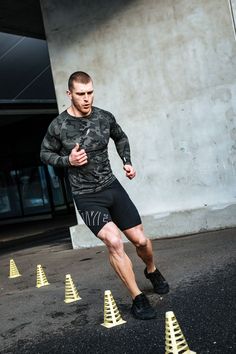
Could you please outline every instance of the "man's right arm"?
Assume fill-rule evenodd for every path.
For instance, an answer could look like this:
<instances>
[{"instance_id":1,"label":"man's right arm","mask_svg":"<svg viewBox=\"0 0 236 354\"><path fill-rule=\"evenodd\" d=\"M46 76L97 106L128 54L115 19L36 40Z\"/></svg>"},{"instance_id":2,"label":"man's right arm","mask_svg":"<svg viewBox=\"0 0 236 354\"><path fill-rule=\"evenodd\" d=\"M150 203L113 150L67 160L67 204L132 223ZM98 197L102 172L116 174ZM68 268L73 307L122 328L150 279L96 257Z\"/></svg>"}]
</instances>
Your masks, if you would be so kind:
<instances>
[{"instance_id":1,"label":"man's right arm","mask_svg":"<svg viewBox=\"0 0 236 354\"><path fill-rule=\"evenodd\" d=\"M56 120L54 120L49 126L47 131L41 144L40 157L41 161L46 164L49 164L55 167L63 167L70 166L69 157L68 155L63 156L63 154L61 154L61 150L62 146L60 138L60 128L58 125Z\"/></svg>"}]
</instances>

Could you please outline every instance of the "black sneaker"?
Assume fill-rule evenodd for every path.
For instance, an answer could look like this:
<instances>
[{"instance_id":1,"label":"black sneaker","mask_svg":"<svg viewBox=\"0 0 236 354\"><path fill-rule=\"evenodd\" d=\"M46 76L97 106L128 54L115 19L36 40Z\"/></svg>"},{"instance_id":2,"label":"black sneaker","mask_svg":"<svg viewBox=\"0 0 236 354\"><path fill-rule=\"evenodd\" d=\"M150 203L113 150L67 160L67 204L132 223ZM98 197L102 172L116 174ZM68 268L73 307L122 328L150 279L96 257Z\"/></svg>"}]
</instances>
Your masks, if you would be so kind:
<instances>
[{"instance_id":1,"label":"black sneaker","mask_svg":"<svg viewBox=\"0 0 236 354\"><path fill-rule=\"evenodd\" d=\"M133 301L132 308L131 306L131 311L135 318L143 320L147 320L156 318L156 312L152 306L150 305L149 301L145 295L146 294L140 293L142 294L137 295Z\"/></svg>"},{"instance_id":2,"label":"black sneaker","mask_svg":"<svg viewBox=\"0 0 236 354\"><path fill-rule=\"evenodd\" d=\"M169 292L169 286L167 282L158 269L157 268L154 272L150 273L147 272L147 268L145 268L144 273L146 277L146 278L150 280L153 286L155 292L161 295Z\"/></svg>"}]
</instances>

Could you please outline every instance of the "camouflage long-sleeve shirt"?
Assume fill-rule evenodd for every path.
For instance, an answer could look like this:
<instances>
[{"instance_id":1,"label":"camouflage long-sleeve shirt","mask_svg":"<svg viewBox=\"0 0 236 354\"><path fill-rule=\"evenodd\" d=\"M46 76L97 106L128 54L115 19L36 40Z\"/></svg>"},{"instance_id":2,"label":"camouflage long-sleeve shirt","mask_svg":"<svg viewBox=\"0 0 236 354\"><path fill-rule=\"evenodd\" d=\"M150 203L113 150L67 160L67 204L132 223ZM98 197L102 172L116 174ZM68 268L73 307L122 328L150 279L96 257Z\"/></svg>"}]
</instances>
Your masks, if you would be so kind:
<instances>
[{"instance_id":1,"label":"camouflage long-sleeve shirt","mask_svg":"<svg viewBox=\"0 0 236 354\"><path fill-rule=\"evenodd\" d=\"M131 164L129 143L126 135L116 121L114 117L111 113L93 106L92 113L86 117L74 117L68 114L66 110L56 117L49 126L41 145L40 157L43 163L58 167L64 167L68 168L68 175L73 195L96 192L101 190L110 184L115 180L110 164L108 153L108 146L109 138L113 138L118 153L124 164ZM88 157L88 164L81 166L71 166L69 160L69 155L77 142L86 152Z\"/></svg>"}]
</instances>

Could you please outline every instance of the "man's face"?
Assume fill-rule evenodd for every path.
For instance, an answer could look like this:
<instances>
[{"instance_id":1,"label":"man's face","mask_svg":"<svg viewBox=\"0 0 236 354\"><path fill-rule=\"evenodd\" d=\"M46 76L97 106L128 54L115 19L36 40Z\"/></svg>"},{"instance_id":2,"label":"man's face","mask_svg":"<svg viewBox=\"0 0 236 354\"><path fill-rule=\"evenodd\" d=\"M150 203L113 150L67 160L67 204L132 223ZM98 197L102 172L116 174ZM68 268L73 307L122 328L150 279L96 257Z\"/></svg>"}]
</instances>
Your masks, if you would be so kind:
<instances>
[{"instance_id":1,"label":"man's face","mask_svg":"<svg viewBox=\"0 0 236 354\"><path fill-rule=\"evenodd\" d=\"M75 112L78 116L86 116L90 114L91 113L94 95L93 90L93 85L92 81L86 84L79 83L74 81L73 84L73 88L70 89L72 90L68 90L67 93L70 98L72 103L72 107L74 108Z\"/></svg>"}]
</instances>

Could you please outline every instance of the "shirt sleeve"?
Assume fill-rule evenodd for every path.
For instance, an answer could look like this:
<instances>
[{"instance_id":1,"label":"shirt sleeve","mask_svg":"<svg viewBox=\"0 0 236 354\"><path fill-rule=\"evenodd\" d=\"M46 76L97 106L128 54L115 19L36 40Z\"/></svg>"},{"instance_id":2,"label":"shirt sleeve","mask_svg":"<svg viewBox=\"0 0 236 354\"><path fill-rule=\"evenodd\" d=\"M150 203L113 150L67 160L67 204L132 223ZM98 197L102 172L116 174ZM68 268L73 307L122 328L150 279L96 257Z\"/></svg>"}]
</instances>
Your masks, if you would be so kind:
<instances>
[{"instance_id":1,"label":"shirt sleeve","mask_svg":"<svg viewBox=\"0 0 236 354\"><path fill-rule=\"evenodd\" d=\"M124 165L127 164L132 165L131 160L130 144L127 136L124 132L120 126L116 121L115 117L111 114L110 119L110 136L114 141L116 148L117 151L122 160Z\"/></svg>"},{"instance_id":2,"label":"shirt sleeve","mask_svg":"<svg viewBox=\"0 0 236 354\"><path fill-rule=\"evenodd\" d=\"M69 157L68 155L63 156L62 149L62 147L60 137L60 127L56 119L54 120L53 120L49 126L47 131L41 144L40 157L41 161L46 164L49 164L55 167L63 167L70 166Z\"/></svg>"}]
</instances>

